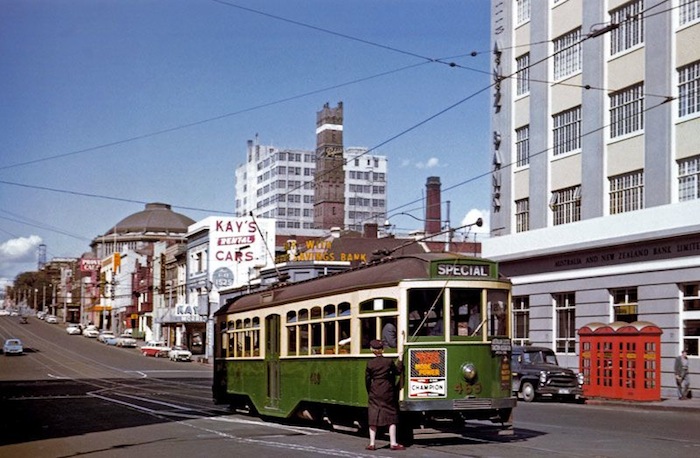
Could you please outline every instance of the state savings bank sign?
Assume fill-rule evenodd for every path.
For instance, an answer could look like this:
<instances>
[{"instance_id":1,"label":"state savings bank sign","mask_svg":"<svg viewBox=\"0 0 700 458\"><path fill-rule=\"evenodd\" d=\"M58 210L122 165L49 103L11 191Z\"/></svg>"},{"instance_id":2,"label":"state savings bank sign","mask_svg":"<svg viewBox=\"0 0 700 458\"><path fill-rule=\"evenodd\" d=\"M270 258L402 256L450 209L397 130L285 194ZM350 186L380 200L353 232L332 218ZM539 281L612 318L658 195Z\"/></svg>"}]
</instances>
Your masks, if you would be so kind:
<instances>
[{"instance_id":1,"label":"state savings bank sign","mask_svg":"<svg viewBox=\"0 0 700 458\"><path fill-rule=\"evenodd\" d=\"M223 288L237 287L247 284L254 269L270 267L274 266L275 236L275 220L246 217L237 218L223 217L210 217L196 225L209 226L209 275L215 289L219 290Z\"/></svg>"}]
</instances>

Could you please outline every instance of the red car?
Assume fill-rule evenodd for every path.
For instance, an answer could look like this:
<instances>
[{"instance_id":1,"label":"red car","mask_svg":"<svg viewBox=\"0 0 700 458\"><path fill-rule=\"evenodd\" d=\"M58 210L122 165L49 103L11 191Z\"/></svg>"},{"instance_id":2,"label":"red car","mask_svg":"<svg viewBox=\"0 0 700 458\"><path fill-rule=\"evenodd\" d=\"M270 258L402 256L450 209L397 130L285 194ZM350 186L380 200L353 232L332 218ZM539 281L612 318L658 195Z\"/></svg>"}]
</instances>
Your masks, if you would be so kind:
<instances>
[{"instance_id":1,"label":"red car","mask_svg":"<svg viewBox=\"0 0 700 458\"><path fill-rule=\"evenodd\" d=\"M140 349L140 350L144 356L163 357L168 357L168 354L171 348L161 341L149 341L144 344Z\"/></svg>"}]
</instances>

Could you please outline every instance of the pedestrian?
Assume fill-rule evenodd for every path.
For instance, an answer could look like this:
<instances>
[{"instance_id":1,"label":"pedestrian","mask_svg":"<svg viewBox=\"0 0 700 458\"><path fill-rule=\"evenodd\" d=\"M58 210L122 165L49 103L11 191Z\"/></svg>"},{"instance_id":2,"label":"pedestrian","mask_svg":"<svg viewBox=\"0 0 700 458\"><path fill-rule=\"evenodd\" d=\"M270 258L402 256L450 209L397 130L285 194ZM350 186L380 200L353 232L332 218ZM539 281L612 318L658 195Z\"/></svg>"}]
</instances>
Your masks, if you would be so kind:
<instances>
[{"instance_id":1,"label":"pedestrian","mask_svg":"<svg viewBox=\"0 0 700 458\"><path fill-rule=\"evenodd\" d=\"M680 356L676 357L675 361L674 370L679 399L688 399L690 382L688 364L687 351L683 350Z\"/></svg>"},{"instance_id":2,"label":"pedestrian","mask_svg":"<svg viewBox=\"0 0 700 458\"><path fill-rule=\"evenodd\" d=\"M389 348L397 348L397 330L395 324L390 320L385 323L382 329L382 341L385 346Z\"/></svg>"},{"instance_id":3,"label":"pedestrian","mask_svg":"<svg viewBox=\"0 0 700 458\"><path fill-rule=\"evenodd\" d=\"M368 361L366 368L365 381L368 394L368 419L370 444L365 449L370 450L376 450L376 437L378 427L389 427L390 450L403 450L406 448L397 442L397 425L399 417L398 398L398 392L396 386L396 377L403 372L403 364L400 356L396 365L393 360L383 357L383 342L375 339L370 342L370 348L375 357Z\"/></svg>"}]
</instances>

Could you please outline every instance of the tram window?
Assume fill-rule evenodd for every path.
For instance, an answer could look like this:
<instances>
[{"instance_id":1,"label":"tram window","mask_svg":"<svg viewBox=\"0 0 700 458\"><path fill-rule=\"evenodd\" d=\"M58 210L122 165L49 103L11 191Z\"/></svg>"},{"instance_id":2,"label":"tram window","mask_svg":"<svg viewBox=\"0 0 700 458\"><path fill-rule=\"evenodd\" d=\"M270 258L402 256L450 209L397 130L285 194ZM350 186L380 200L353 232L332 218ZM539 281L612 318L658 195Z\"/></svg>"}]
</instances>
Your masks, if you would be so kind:
<instances>
[{"instance_id":1,"label":"tram window","mask_svg":"<svg viewBox=\"0 0 700 458\"><path fill-rule=\"evenodd\" d=\"M287 323L293 323L297 321L296 311L291 311L287 313Z\"/></svg>"},{"instance_id":2,"label":"tram window","mask_svg":"<svg viewBox=\"0 0 700 458\"><path fill-rule=\"evenodd\" d=\"M298 329L299 329L299 355L309 355L309 334L308 325L300 325Z\"/></svg>"},{"instance_id":3,"label":"tram window","mask_svg":"<svg viewBox=\"0 0 700 458\"><path fill-rule=\"evenodd\" d=\"M288 356L292 356L296 355L297 351L297 330L296 326L287 326L288 340L287 338L288 344Z\"/></svg>"},{"instance_id":4,"label":"tram window","mask_svg":"<svg viewBox=\"0 0 700 458\"><path fill-rule=\"evenodd\" d=\"M245 319L244 322L243 326L245 329L250 328L252 327L251 320L249 319Z\"/></svg>"},{"instance_id":5,"label":"tram window","mask_svg":"<svg viewBox=\"0 0 700 458\"><path fill-rule=\"evenodd\" d=\"M333 304L329 304L324 307L323 314L324 318L333 318L336 316L336 312L335 307Z\"/></svg>"},{"instance_id":6,"label":"tram window","mask_svg":"<svg viewBox=\"0 0 700 458\"><path fill-rule=\"evenodd\" d=\"M228 336L227 343L227 357L235 357L235 339L234 335L228 333L227 338Z\"/></svg>"},{"instance_id":7,"label":"tram window","mask_svg":"<svg viewBox=\"0 0 700 458\"><path fill-rule=\"evenodd\" d=\"M450 299L451 317L452 321L451 328L451 334L454 336L472 336L478 334L483 327L481 324L482 320L480 307L481 301L481 289L459 289L453 288L450 293Z\"/></svg>"},{"instance_id":8,"label":"tram window","mask_svg":"<svg viewBox=\"0 0 700 458\"><path fill-rule=\"evenodd\" d=\"M382 328L381 339L385 346L388 350L386 351L393 352L397 347L397 338L396 317L382 317L381 320Z\"/></svg>"},{"instance_id":9,"label":"tram window","mask_svg":"<svg viewBox=\"0 0 700 458\"><path fill-rule=\"evenodd\" d=\"M298 319L300 321L306 321L308 318L308 310L304 309L299 310Z\"/></svg>"},{"instance_id":10,"label":"tram window","mask_svg":"<svg viewBox=\"0 0 700 458\"><path fill-rule=\"evenodd\" d=\"M498 290L491 290L487 292L488 322L489 326L488 331L490 336L505 336L508 332L508 314L506 307L507 294L506 291Z\"/></svg>"},{"instance_id":11,"label":"tram window","mask_svg":"<svg viewBox=\"0 0 700 458\"><path fill-rule=\"evenodd\" d=\"M240 320L236 320L236 324L235 329L243 329L243 324L242 320L238 319Z\"/></svg>"},{"instance_id":12,"label":"tram window","mask_svg":"<svg viewBox=\"0 0 700 458\"><path fill-rule=\"evenodd\" d=\"M313 307L311 310L311 314L310 319L320 319L321 317L321 307L316 306L318 307Z\"/></svg>"},{"instance_id":13,"label":"tram window","mask_svg":"<svg viewBox=\"0 0 700 458\"><path fill-rule=\"evenodd\" d=\"M322 327L321 323L312 323L311 326L311 354L318 354L322 353Z\"/></svg>"},{"instance_id":14,"label":"tram window","mask_svg":"<svg viewBox=\"0 0 700 458\"><path fill-rule=\"evenodd\" d=\"M395 299L385 298L374 298L360 303L360 312L368 312L390 310L397 310L397 302Z\"/></svg>"},{"instance_id":15,"label":"tram window","mask_svg":"<svg viewBox=\"0 0 700 458\"><path fill-rule=\"evenodd\" d=\"M361 349L366 351L369 347L369 342L372 340L377 338L377 328L376 317L371 317L367 318L361 318Z\"/></svg>"},{"instance_id":16,"label":"tram window","mask_svg":"<svg viewBox=\"0 0 700 458\"><path fill-rule=\"evenodd\" d=\"M444 297L443 290L436 288L427 288L423 289L410 289L408 295L409 325L408 327L410 336L444 336L444 330L443 303Z\"/></svg>"},{"instance_id":17,"label":"tram window","mask_svg":"<svg viewBox=\"0 0 700 458\"><path fill-rule=\"evenodd\" d=\"M350 309L350 304L346 302L344 302L338 305L338 315L342 317L343 316L349 316L351 312Z\"/></svg>"},{"instance_id":18,"label":"tram window","mask_svg":"<svg viewBox=\"0 0 700 458\"><path fill-rule=\"evenodd\" d=\"M259 328L260 326L260 318L258 317L254 317L252 321L252 324L253 328Z\"/></svg>"},{"instance_id":19,"label":"tram window","mask_svg":"<svg viewBox=\"0 0 700 458\"><path fill-rule=\"evenodd\" d=\"M324 342L324 354L335 354L336 332L336 321L330 321L323 324L325 341Z\"/></svg>"},{"instance_id":20,"label":"tram window","mask_svg":"<svg viewBox=\"0 0 700 458\"><path fill-rule=\"evenodd\" d=\"M339 334L339 348L338 353L350 353L351 331L350 324L350 320L338 320Z\"/></svg>"}]
</instances>

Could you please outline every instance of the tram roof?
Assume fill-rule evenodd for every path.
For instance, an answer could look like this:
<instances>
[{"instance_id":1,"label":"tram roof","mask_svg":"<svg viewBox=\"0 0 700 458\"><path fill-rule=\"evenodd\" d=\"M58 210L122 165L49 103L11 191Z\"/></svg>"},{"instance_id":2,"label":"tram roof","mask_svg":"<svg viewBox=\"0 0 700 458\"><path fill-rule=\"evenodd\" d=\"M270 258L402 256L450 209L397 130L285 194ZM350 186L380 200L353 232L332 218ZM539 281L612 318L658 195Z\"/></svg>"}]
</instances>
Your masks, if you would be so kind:
<instances>
[{"instance_id":1,"label":"tram roof","mask_svg":"<svg viewBox=\"0 0 700 458\"><path fill-rule=\"evenodd\" d=\"M430 277L430 268L432 262L440 260L473 260L488 263L493 262L486 259L467 256L455 253L422 253L395 257L389 257L370 264L340 272L295 283L286 283L263 290L233 298L229 303L217 311L215 315L252 310L257 308L283 304L297 300L331 295L358 289L360 285L373 287L394 285L403 280L412 279L425 279Z\"/></svg>"}]
</instances>

